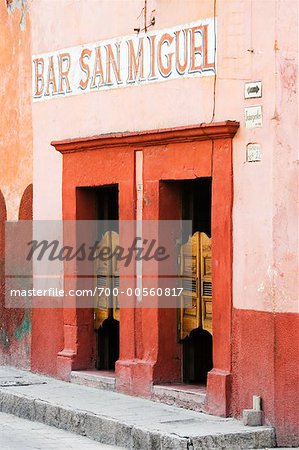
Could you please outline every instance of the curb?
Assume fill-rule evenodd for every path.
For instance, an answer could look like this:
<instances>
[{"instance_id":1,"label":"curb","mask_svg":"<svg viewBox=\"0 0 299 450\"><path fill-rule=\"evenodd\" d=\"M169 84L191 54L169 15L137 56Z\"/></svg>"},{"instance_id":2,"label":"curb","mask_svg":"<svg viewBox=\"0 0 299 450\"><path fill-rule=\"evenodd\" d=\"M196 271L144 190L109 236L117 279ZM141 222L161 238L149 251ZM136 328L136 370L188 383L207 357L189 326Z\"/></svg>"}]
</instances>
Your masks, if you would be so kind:
<instances>
[{"instance_id":1,"label":"curb","mask_svg":"<svg viewBox=\"0 0 299 450\"><path fill-rule=\"evenodd\" d=\"M10 392L6 392L2 389L0 393L0 411L29 420L38 422L84 436L104 444L114 445L130 449L151 450L220 450L235 450L255 448L275 447L275 434L272 428L267 427L263 430L250 429L245 433L222 434L190 437L184 437L174 434L170 434L141 428L103 416L97 415L87 411L77 410L59 406L40 399L36 399Z\"/></svg>"}]
</instances>

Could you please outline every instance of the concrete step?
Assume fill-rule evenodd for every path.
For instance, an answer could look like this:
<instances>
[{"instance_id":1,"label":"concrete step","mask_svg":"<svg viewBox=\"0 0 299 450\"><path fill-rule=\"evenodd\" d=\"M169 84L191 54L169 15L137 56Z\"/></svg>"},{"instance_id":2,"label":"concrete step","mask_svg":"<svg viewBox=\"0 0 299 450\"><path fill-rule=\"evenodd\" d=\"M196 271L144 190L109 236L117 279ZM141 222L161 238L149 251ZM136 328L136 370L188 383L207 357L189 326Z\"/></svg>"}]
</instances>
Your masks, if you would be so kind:
<instances>
[{"instance_id":1,"label":"concrete step","mask_svg":"<svg viewBox=\"0 0 299 450\"><path fill-rule=\"evenodd\" d=\"M114 391L116 384L116 379L113 371L84 370L80 371L71 371L71 382L77 384L95 388Z\"/></svg>"},{"instance_id":2,"label":"concrete step","mask_svg":"<svg viewBox=\"0 0 299 450\"><path fill-rule=\"evenodd\" d=\"M275 446L275 434L272 427L246 427L239 421L228 418L221 418L144 399L128 396L115 392L69 383L3 366L0 370L0 411L27 419L39 422L81 435L102 443L133 449L152 450L193 450L206 449L221 450L261 449Z\"/></svg>"},{"instance_id":3,"label":"concrete step","mask_svg":"<svg viewBox=\"0 0 299 450\"><path fill-rule=\"evenodd\" d=\"M159 401L171 405L202 412L203 408L206 398L206 390L205 386L201 386L182 384L164 384L162 385L154 385L152 389L152 400Z\"/></svg>"},{"instance_id":4,"label":"concrete step","mask_svg":"<svg viewBox=\"0 0 299 450\"><path fill-rule=\"evenodd\" d=\"M206 397L206 387L202 386L183 384L161 384L152 386L152 400L193 410L202 412ZM71 383L107 390L115 391L116 387L116 379L114 371L94 370L80 370L71 372Z\"/></svg>"}]
</instances>

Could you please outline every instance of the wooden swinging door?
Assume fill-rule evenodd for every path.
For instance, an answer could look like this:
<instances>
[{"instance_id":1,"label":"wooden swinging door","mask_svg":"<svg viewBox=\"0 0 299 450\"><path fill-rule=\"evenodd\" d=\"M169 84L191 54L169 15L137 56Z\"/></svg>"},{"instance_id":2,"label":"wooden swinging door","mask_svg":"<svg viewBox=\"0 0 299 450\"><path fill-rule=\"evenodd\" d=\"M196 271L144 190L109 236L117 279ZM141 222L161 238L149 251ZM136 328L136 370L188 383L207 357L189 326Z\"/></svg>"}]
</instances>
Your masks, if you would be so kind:
<instances>
[{"instance_id":1,"label":"wooden swinging door","mask_svg":"<svg viewBox=\"0 0 299 450\"><path fill-rule=\"evenodd\" d=\"M106 231L101 240L96 252L95 269L96 294L95 298L94 319L94 327L97 331L102 326L104 321L110 317L119 320L119 306L118 301L119 275L118 262L115 254L115 250L119 242L119 236L117 232L113 231ZM109 259L107 254L112 255Z\"/></svg>"},{"instance_id":2,"label":"wooden swinging door","mask_svg":"<svg viewBox=\"0 0 299 450\"><path fill-rule=\"evenodd\" d=\"M189 336L192 330L197 328L201 328L208 331L212 334L212 296L211 251L211 239L204 232L197 232L192 235L187 242L181 246L179 258L181 286L183 289L180 300L181 302L178 314L178 338L180 341Z\"/></svg>"}]
</instances>

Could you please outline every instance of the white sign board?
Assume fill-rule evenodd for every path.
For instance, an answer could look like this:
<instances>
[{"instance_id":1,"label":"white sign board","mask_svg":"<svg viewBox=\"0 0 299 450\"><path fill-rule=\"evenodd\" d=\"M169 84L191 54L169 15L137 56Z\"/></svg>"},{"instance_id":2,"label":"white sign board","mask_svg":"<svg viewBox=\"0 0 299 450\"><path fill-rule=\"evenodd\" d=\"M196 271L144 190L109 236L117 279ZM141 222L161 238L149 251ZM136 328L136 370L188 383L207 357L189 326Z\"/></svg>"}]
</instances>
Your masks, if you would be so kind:
<instances>
[{"instance_id":1,"label":"white sign board","mask_svg":"<svg viewBox=\"0 0 299 450\"><path fill-rule=\"evenodd\" d=\"M245 83L244 90L244 95L245 99L255 98L259 98L262 97L262 83L261 81L257 81L255 82L251 82Z\"/></svg>"},{"instance_id":2,"label":"white sign board","mask_svg":"<svg viewBox=\"0 0 299 450\"><path fill-rule=\"evenodd\" d=\"M251 143L247 145L247 147L246 158L247 162L254 162L261 161L261 145L257 143Z\"/></svg>"},{"instance_id":3,"label":"white sign board","mask_svg":"<svg viewBox=\"0 0 299 450\"><path fill-rule=\"evenodd\" d=\"M158 31L154 31L106 40L37 55L33 55L32 66L32 89L34 102L81 94L88 92L133 86L138 86L149 83L189 77L198 77L214 75L216 58L215 43L215 18L207 18L192 23Z\"/></svg>"},{"instance_id":4,"label":"white sign board","mask_svg":"<svg viewBox=\"0 0 299 450\"><path fill-rule=\"evenodd\" d=\"M253 128L262 127L263 123L262 111L262 107L260 106L254 106L246 108L245 109L245 124L246 128Z\"/></svg>"}]
</instances>

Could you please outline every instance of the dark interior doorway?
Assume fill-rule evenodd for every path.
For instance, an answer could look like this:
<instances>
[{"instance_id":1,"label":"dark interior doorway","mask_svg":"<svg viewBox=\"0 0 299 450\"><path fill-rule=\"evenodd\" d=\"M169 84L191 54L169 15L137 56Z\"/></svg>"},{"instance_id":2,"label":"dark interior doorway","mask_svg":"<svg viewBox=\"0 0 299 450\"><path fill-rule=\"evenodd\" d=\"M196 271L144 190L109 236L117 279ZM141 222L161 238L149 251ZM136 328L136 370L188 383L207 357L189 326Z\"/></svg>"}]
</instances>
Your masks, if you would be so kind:
<instances>
[{"instance_id":1,"label":"dark interior doorway","mask_svg":"<svg viewBox=\"0 0 299 450\"><path fill-rule=\"evenodd\" d=\"M199 326L191 330L185 338L181 341L182 345L182 381L185 383L195 383L206 384L207 378L207 373L213 368L212 351L212 335L211 330L205 329L205 322L202 320ZM182 220L192 220L192 235L194 236L198 233L204 233L211 239L211 208L212 178L200 178L200 179L184 181L180 182L181 192L181 204ZM184 236L185 243L191 236ZM201 309L204 304L200 298ZM200 286L205 286L204 283ZM206 283L206 290L208 288Z\"/></svg>"},{"instance_id":2,"label":"dark interior doorway","mask_svg":"<svg viewBox=\"0 0 299 450\"><path fill-rule=\"evenodd\" d=\"M199 179L183 181L181 183L181 200L182 220L192 220L192 234L198 231L201 232L205 232L211 238L211 199L212 185L211 178L199 178Z\"/></svg>"},{"instance_id":3,"label":"dark interior doorway","mask_svg":"<svg viewBox=\"0 0 299 450\"><path fill-rule=\"evenodd\" d=\"M99 370L115 370L115 364L119 357L119 321L115 319L110 315L103 323L97 331L97 351L96 368Z\"/></svg>"},{"instance_id":4,"label":"dark interior doorway","mask_svg":"<svg viewBox=\"0 0 299 450\"><path fill-rule=\"evenodd\" d=\"M116 298L112 299L112 294L107 299L108 308L95 311L95 316L100 317L100 326L96 328L96 341L97 345L96 358L96 368L100 370L115 370L115 363L119 357L119 317L117 309L113 306ZM96 207L98 224L97 235L97 240L100 242L107 237L118 236L119 227L118 223L119 217L119 204L118 185L113 185L96 188ZM112 292L113 288L118 283L118 275L114 272L116 268L111 269L111 265L107 264L108 269L97 276L97 285L103 284L109 288ZM115 240L110 238L108 240L112 246Z\"/></svg>"}]
</instances>

